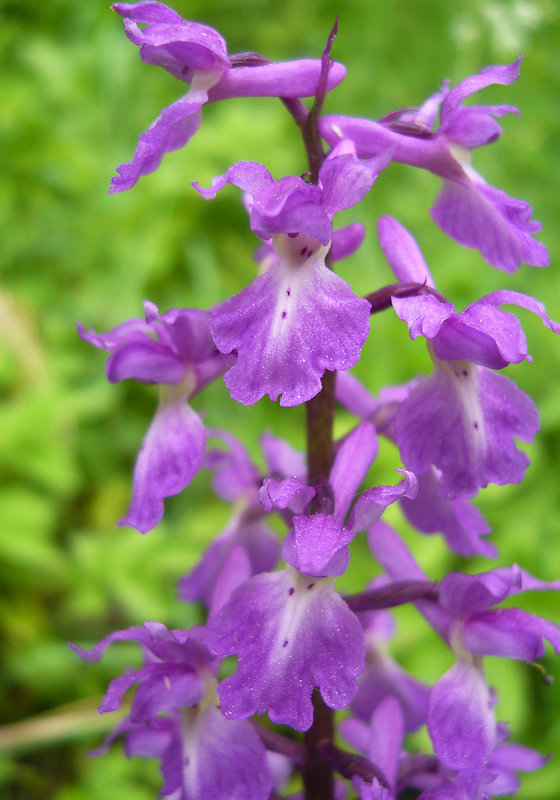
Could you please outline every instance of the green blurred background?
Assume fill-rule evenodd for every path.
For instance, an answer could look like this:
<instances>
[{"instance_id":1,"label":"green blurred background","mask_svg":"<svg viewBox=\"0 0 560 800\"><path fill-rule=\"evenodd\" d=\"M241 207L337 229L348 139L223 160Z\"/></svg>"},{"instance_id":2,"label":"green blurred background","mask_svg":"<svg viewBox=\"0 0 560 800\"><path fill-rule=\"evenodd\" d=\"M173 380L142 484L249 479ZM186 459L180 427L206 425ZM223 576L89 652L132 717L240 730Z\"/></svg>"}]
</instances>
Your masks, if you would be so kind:
<instances>
[{"instance_id":1,"label":"green blurred background","mask_svg":"<svg viewBox=\"0 0 560 800\"><path fill-rule=\"evenodd\" d=\"M114 629L153 619L184 628L199 619L199 612L175 599L175 584L227 519L228 510L209 496L204 474L182 495L167 502L166 520L147 537L115 525L127 507L134 456L156 405L156 390L127 383L111 387L104 380L104 356L76 338L76 320L102 331L140 312L147 297L164 309L179 306L209 307L242 288L255 274L251 256L256 245L235 189L206 204L189 185L195 178L203 185L240 158L263 161L276 177L307 168L294 125L277 100L232 101L204 109L201 133L182 151L166 156L160 170L123 195L106 194L115 166L131 158L138 136L163 107L179 97L184 87L162 70L142 65L107 2L13 0L1 4L0 53L4 78L0 84L2 279L0 291L0 586L1 719L0 726L0 796L65 800L143 800L154 796L160 785L156 763L124 760L118 745L101 760L86 757L115 720L99 718L94 710L108 680L137 658L134 647L115 647L98 666L85 665L66 647L67 638L88 645ZM475 101L518 104L523 118L505 118L503 140L475 154L474 165L490 183L531 202L553 261L548 271L524 268L514 276L501 275L445 237L429 220L428 209L439 185L436 177L393 165L359 209L344 214L344 221L360 220L369 227L365 245L340 270L360 294L392 280L376 243L374 222L381 213L395 214L418 238L441 291L463 305L494 289L509 288L534 294L560 320L557 264L560 242L558 203L560 92L560 10L555 0L478 0L456 3L422 0L352 0L346 3L303 0L176 0L181 15L214 26L226 37L230 51L255 50L275 60L319 56L337 12L342 14L333 56L347 65L348 77L328 100L327 111L377 117L397 108L417 105L448 76L454 83L488 64L510 62L524 51L521 79L510 88L490 88ZM542 433L528 449L533 463L522 486L487 489L476 502L489 518L502 565L517 561L544 579L556 579L560 570L558 467L560 436L560 342L535 319L521 312L534 360L507 371L541 406ZM512 725L513 738L546 751L560 748L560 681L546 688L537 669L488 658L488 676L500 692L498 715ZM256 440L265 427L302 446L302 409L281 410L265 400L252 409L234 405L220 383L194 401L212 426L228 425L260 460ZM429 368L424 345L410 342L402 325L388 314L375 319L358 373L374 391ZM401 609L395 653L416 675L432 682L452 663L449 655L411 610ZM449 556L441 539L410 533L393 510L389 518L404 532L422 564L437 579L450 567L475 571L490 563ZM519 798L541 800L558 794L559 753L544 771L525 777ZM376 568L359 540L353 569L340 584L344 590L357 590ZM559 621L556 596L522 596L517 604ZM385 445L370 478L377 483L394 482L395 452ZM560 662L548 652L542 664L560 677ZM344 414L337 424L341 433L352 423Z\"/></svg>"}]
</instances>

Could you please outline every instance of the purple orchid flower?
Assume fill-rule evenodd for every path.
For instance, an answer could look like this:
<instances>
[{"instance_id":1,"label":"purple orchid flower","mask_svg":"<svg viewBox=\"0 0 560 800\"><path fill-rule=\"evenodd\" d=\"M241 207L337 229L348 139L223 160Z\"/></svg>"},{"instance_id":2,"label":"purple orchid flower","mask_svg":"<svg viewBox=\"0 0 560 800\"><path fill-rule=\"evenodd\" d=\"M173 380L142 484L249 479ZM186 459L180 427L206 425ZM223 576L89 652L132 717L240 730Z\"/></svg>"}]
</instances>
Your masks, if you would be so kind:
<instances>
[{"instance_id":1,"label":"purple orchid flower","mask_svg":"<svg viewBox=\"0 0 560 800\"><path fill-rule=\"evenodd\" d=\"M553 582L539 581L515 565L473 575L450 572L439 583L438 601L418 600L415 605L448 644L456 657L456 664L438 680L432 689L428 712L428 730L437 756L445 767L479 779L482 771L488 763L496 743L496 725L493 708L495 700L484 678L482 656L493 655L531 662L544 655L544 639L551 643L556 653L560 656L560 626L518 608L493 608L497 604L514 595L527 591L560 590L560 580ZM382 521L369 530L369 541L373 552L393 580L427 580L408 549L393 530Z\"/></svg>"},{"instance_id":2,"label":"purple orchid flower","mask_svg":"<svg viewBox=\"0 0 560 800\"><path fill-rule=\"evenodd\" d=\"M140 47L140 58L146 63L161 66L180 80L191 84L188 93L165 109L146 132L140 134L138 146L132 160L116 169L119 175L113 179L110 192L118 192L131 188L141 176L151 173L158 168L164 154L183 147L197 131L201 122L201 109L206 103L237 97L274 97L297 98L312 96L316 93L321 72L321 61L309 59L275 64L248 54L230 58L223 37L214 29L199 23L186 21L176 12L162 3L147 0L134 4L116 3L111 7L123 17L125 32L132 43ZM342 81L345 75L345 67L333 61L329 66L327 89L332 89Z\"/></svg>"},{"instance_id":3,"label":"purple orchid flower","mask_svg":"<svg viewBox=\"0 0 560 800\"><path fill-rule=\"evenodd\" d=\"M279 481L264 480L260 499L265 507L293 511L292 527L283 544L282 555L287 565L283 570L254 576L235 590L229 600L208 623L208 646L217 656L238 655L237 672L218 686L222 710L228 718L239 719L267 711L273 722L288 724L298 730L308 730L313 718L311 697L314 686L318 687L325 702L331 708L346 707L357 691L356 679L364 668L364 638L360 623L334 587L334 579L345 571L349 558L348 544L355 534L379 518L386 507L403 493L414 494L414 477L408 474L399 487L380 487L364 492L356 503L346 526L344 522L356 491L377 452L377 442L372 424L363 423L340 446L329 477L332 488L331 513L323 511L307 516L302 512L316 492L293 477Z\"/></svg>"},{"instance_id":4,"label":"purple orchid flower","mask_svg":"<svg viewBox=\"0 0 560 800\"><path fill-rule=\"evenodd\" d=\"M131 378L143 383L156 383L166 388L162 393L158 410L149 428L136 461L131 502L128 512L119 524L132 526L144 534L159 524L164 512L163 499L180 492L191 482L203 463L206 437L202 421L187 402L210 382L220 376L232 361L232 357L225 357L217 352L210 333L208 312L191 309L172 310L160 315L155 305L145 302L146 319L131 319L106 334L97 334L78 324L79 335L85 341L110 353L106 368L108 380L112 383Z\"/></svg>"},{"instance_id":5,"label":"purple orchid flower","mask_svg":"<svg viewBox=\"0 0 560 800\"><path fill-rule=\"evenodd\" d=\"M245 721L227 721L216 706L215 697L216 676L218 665L204 643L205 630L200 627L169 631L161 623L147 622L143 628L136 627L110 634L88 652L70 643L73 650L90 663L98 661L111 643L122 641L136 641L143 649L145 665L116 678L111 682L99 711L105 713L119 708L125 692L134 684L138 684L129 715L117 727L97 753L103 753L112 741L120 735L125 736L127 754L160 758L164 782L160 795L175 800L206 800L211 797L229 796L257 800L268 800L272 786L272 777L267 762L265 749L251 724Z\"/></svg>"},{"instance_id":6,"label":"purple orchid flower","mask_svg":"<svg viewBox=\"0 0 560 800\"><path fill-rule=\"evenodd\" d=\"M515 107L505 105L462 107L462 101L476 92L493 84L509 85L518 78L521 58L509 65L487 67L477 74L467 78L451 89L448 82L419 109L391 113L378 122L339 116L325 116L320 123L321 134L331 145L348 138L355 142L358 155L367 159L393 146L393 160L426 169L442 178L443 186L431 211L434 221L451 237L467 247L477 249L488 263L507 272L513 272L523 263L535 266L546 266L550 262L545 246L534 240L533 235L540 231L540 223L531 220L532 210L526 202L512 198L503 192L487 184L470 165L470 150L493 142L501 135L501 128L494 118L518 112ZM439 108L440 124L436 131L432 130Z\"/></svg>"},{"instance_id":7,"label":"purple orchid flower","mask_svg":"<svg viewBox=\"0 0 560 800\"><path fill-rule=\"evenodd\" d=\"M560 333L560 326L548 317L543 305L527 295L509 291L498 291L485 296L460 312L435 293L391 300L398 317L407 323L411 338L426 337L435 369L431 376L418 382L396 411L394 425L395 438L406 467L420 476L435 466L441 473L439 484L441 494L451 498L462 496L471 497L490 483L504 484L520 482L529 463L528 457L516 448L514 437L530 442L538 428L538 413L533 401L516 387L512 381L492 371L529 358L525 336L517 317L502 310L501 305L515 305L535 313L554 333ZM408 232L394 218L382 217L378 225L380 244L399 282L413 281L433 286L430 274L416 244Z\"/></svg>"},{"instance_id":8,"label":"purple orchid flower","mask_svg":"<svg viewBox=\"0 0 560 800\"><path fill-rule=\"evenodd\" d=\"M379 173L391 161L388 153L368 162L358 162L352 144L347 141L334 150L320 168L318 186L292 175L275 181L266 168L257 163L239 162L205 189L195 186L205 198L210 199L229 182L246 192L252 230L264 239L272 238L276 258L270 260L268 270L240 293L212 310L211 325L217 348L223 353L237 352L237 364L225 375L225 382L235 400L252 405L267 393L273 401L282 393L280 404L284 406L298 405L314 397L321 389L321 378L325 370L346 369L356 364L369 331L369 302L354 295L349 285L327 267L325 262L332 241L332 218L339 211L353 206L369 191ZM362 229L351 228L340 249L354 248Z\"/></svg>"}]
</instances>

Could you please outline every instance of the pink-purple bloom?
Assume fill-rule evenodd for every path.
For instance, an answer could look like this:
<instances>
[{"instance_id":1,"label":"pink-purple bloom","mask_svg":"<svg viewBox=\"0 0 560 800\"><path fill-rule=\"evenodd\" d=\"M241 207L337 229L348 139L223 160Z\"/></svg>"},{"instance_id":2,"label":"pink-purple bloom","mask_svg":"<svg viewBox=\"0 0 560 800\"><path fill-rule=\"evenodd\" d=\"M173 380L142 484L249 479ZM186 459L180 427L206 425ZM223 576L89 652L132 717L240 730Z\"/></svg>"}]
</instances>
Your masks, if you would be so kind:
<instances>
[{"instance_id":1,"label":"pink-purple bloom","mask_svg":"<svg viewBox=\"0 0 560 800\"><path fill-rule=\"evenodd\" d=\"M369 331L369 302L355 296L348 284L327 267L326 261L332 241L332 218L338 212L358 203L371 188L379 173L390 162L390 154L386 153L370 161L358 161L352 143L341 143L326 160L319 171L319 182L317 186L293 175L275 181L266 168L255 162L238 162L223 175L213 179L211 188L197 190L209 200L229 182L245 191L252 230L264 239L271 239L276 256L265 272L247 287L212 311L211 326L217 348L223 353L237 352L237 361L224 377L233 398L244 404L254 404L267 393L273 401L281 394L280 404L284 406L298 405L310 399L320 391L324 370L347 369L356 364Z\"/></svg>"},{"instance_id":2,"label":"pink-purple bloom","mask_svg":"<svg viewBox=\"0 0 560 800\"><path fill-rule=\"evenodd\" d=\"M138 684L129 714L109 737L108 744L120 735L125 737L127 754L160 758L164 784L159 796L171 797L175 800L204 800L226 796L240 800L268 800L272 784L272 777L266 759L265 749L252 726L246 721L227 721L215 705L216 676L218 664L205 646L205 630L197 626L188 630L169 630L161 623L147 622L142 626L112 633L88 651L71 644L72 649L89 662L99 661L108 646L114 642L135 641L140 645L144 655L144 665L112 680L99 710L103 713L119 709L125 692L134 684Z\"/></svg>"},{"instance_id":3,"label":"pink-purple bloom","mask_svg":"<svg viewBox=\"0 0 560 800\"><path fill-rule=\"evenodd\" d=\"M131 319L106 334L97 334L78 325L80 338L110 353L106 368L108 380L112 383L131 378L140 382L164 387L157 412L145 437L135 465L132 497L129 509L120 524L133 526L144 534L158 524L164 513L163 499L182 491L191 481L203 464L206 436L203 423L188 401L205 386L223 373L232 359L218 353L211 337L207 312L191 309L170 310L161 316L154 304L146 302L144 319Z\"/></svg>"},{"instance_id":4,"label":"pink-purple bloom","mask_svg":"<svg viewBox=\"0 0 560 800\"><path fill-rule=\"evenodd\" d=\"M164 4L150 0L134 4L114 3L112 7L123 19L125 32L131 42L140 48L140 57L144 63L161 66L178 79L190 84L189 92L164 110L146 131L140 135L137 148L132 160L117 168L118 176L112 180L111 192L118 192L131 188L140 177L157 169L164 154L182 148L200 127L202 107L207 103L237 97L275 97L298 98L312 96L316 93L321 71L321 61L310 59L274 64L247 54L232 58L228 56L225 40L215 29L199 23L186 21L176 12ZM344 66L334 62L329 65L328 90L337 85L345 76Z\"/></svg>"},{"instance_id":5,"label":"pink-purple bloom","mask_svg":"<svg viewBox=\"0 0 560 800\"><path fill-rule=\"evenodd\" d=\"M451 88L446 80L441 90L431 97L418 109L393 112L377 122L370 120L331 115L323 118L320 124L321 134L332 146L342 139L354 140L359 158L369 158L393 147L393 160L428 170L442 178L443 186L431 210L433 219L446 233L464 246L477 249L488 263L507 272L513 272L523 263L535 266L546 266L550 262L545 246L533 238L540 229L540 223L531 220L532 210L526 202L509 197L506 193L489 185L471 166L470 149L492 143L501 135L501 129L495 118L518 112L515 107L506 105L463 106L462 102L473 94L493 84L509 85L518 78L521 58L509 65L488 67ZM440 125L433 131L438 109L440 113Z\"/></svg>"},{"instance_id":6,"label":"pink-purple bloom","mask_svg":"<svg viewBox=\"0 0 560 800\"><path fill-rule=\"evenodd\" d=\"M506 378L492 371L528 359L527 344L517 317L500 309L501 304L516 305L537 314L554 333L560 333L560 326L548 317L543 305L529 296L509 291L498 291L481 298L462 312L456 312L453 305L434 293L391 299L395 312L408 326L411 338L422 336L427 339L434 366L433 375L417 382L395 413L394 428L395 439L407 468L421 476L433 467L440 471L439 487L442 494L450 498L475 496L479 488L492 484L520 483L529 462L528 457L516 447L514 438L530 442L538 428L538 414L533 401ZM379 222L380 243L398 280L404 282L412 280L432 286L432 280L421 254L408 232L394 219L385 216Z\"/></svg>"}]
</instances>

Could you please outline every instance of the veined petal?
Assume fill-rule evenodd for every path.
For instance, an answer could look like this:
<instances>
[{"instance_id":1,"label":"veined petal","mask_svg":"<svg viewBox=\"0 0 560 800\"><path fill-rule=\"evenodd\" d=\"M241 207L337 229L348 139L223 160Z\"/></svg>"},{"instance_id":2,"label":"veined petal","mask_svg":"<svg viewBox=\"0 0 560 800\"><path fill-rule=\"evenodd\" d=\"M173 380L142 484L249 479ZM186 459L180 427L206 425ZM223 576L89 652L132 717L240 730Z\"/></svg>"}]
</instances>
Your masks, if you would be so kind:
<instances>
[{"instance_id":1,"label":"veined petal","mask_svg":"<svg viewBox=\"0 0 560 800\"><path fill-rule=\"evenodd\" d=\"M281 236L275 237L275 246L279 256L278 262L239 294L212 311L211 325L217 349L224 354L237 350L237 363L226 373L225 380L233 398L247 405L253 404L267 393L273 401L282 393L281 406L298 405L308 400L320 391L324 369L347 369L356 363L369 330L369 303L356 297L346 283L325 266L324 259L328 249L309 237L299 235L295 237Z\"/></svg>"},{"instance_id":2,"label":"veined petal","mask_svg":"<svg viewBox=\"0 0 560 800\"><path fill-rule=\"evenodd\" d=\"M530 219L532 211L529 205L523 201L517 200L487 184L470 168L467 173L470 180L444 180L442 188L431 210L432 219L444 232L464 246L477 249L489 264L512 274L524 263L534 266L548 266L549 258L545 246L531 237L539 229Z\"/></svg>"},{"instance_id":3,"label":"veined petal","mask_svg":"<svg viewBox=\"0 0 560 800\"><path fill-rule=\"evenodd\" d=\"M309 578L288 567L284 571L256 576L235 591L231 601L210 620L208 627L208 645L217 656L237 655L239 660L236 672L218 686L222 712L227 719L242 719L268 710L272 722L288 724L297 730L307 730L312 723L313 713L311 698L313 686L318 686L326 704L331 708L343 708L350 702L357 689L356 679L364 668L364 639L359 621L334 589L332 578Z\"/></svg>"},{"instance_id":4,"label":"veined petal","mask_svg":"<svg viewBox=\"0 0 560 800\"><path fill-rule=\"evenodd\" d=\"M160 521L164 512L163 498L180 493L191 481L203 464L205 445L205 432L203 424L199 417L183 399L172 403L164 403L158 410L144 440L135 465L132 498L128 512L119 524L132 526L144 534L155 527Z\"/></svg>"},{"instance_id":5,"label":"veined petal","mask_svg":"<svg viewBox=\"0 0 560 800\"><path fill-rule=\"evenodd\" d=\"M534 403L506 377L466 362L440 362L433 375L419 383L399 407L395 419L396 440L405 465L416 474L423 474L434 464L441 472L441 493L450 498L460 496L473 497L480 488L492 483L503 484L520 482L529 463L528 457L516 448L514 437L530 442L538 428L538 415Z\"/></svg>"},{"instance_id":6,"label":"veined petal","mask_svg":"<svg viewBox=\"0 0 560 800\"><path fill-rule=\"evenodd\" d=\"M456 770L474 770L481 769L490 757L495 741L496 726L490 694L483 674L478 668L459 660L455 665L438 680L431 693L428 715L428 731L434 747L435 754L446 767Z\"/></svg>"},{"instance_id":7,"label":"veined petal","mask_svg":"<svg viewBox=\"0 0 560 800\"><path fill-rule=\"evenodd\" d=\"M139 136L139 142L132 160L117 167L118 176L113 178L109 192L114 193L126 190L134 186L140 177L156 170L160 164L164 154L180 148L186 144L199 128L201 120L200 110L204 100L193 101L188 94L163 110L151 127Z\"/></svg>"}]
</instances>

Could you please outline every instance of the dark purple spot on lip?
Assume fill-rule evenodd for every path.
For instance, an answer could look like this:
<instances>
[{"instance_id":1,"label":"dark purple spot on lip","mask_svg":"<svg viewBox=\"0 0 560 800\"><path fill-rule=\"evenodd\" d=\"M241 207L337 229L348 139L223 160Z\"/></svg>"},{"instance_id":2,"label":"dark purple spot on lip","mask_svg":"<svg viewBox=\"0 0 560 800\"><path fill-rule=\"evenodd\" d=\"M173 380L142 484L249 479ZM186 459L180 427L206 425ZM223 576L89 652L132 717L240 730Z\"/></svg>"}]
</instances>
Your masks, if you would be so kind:
<instances>
[{"instance_id":1,"label":"dark purple spot on lip","mask_svg":"<svg viewBox=\"0 0 560 800\"><path fill-rule=\"evenodd\" d=\"M286 647L288 644L288 639L284 640L282 647Z\"/></svg>"},{"instance_id":2,"label":"dark purple spot on lip","mask_svg":"<svg viewBox=\"0 0 560 800\"><path fill-rule=\"evenodd\" d=\"M473 427L478 430L479 427L478 422L474 422Z\"/></svg>"},{"instance_id":3,"label":"dark purple spot on lip","mask_svg":"<svg viewBox=\"0 0 560 800\"><path fill-rule=\"evenodd\" d=\"M307 590L309 590L313 588L315 584L314 583L310 583L307 587Z\"/></svg>"},{"instance_id":4,"label":"dark purple spot on lip","mask_svg":"<svg viewBox=\"0 0 560 800\"><path fill-rule=\"evenodd\" d=\"M463 376L468 376L468 372L467 370L463 370L462 372Z\"/></svg>"},{"instance_id":5,"label":"dark purple spot on lip","mask_svg":"<svg viewBox=\"0 0 560 800\"><path fill-rule=\"evenodd\" d=\"M307 253L307 247L305 247L300 251L300 255L302 256L305 256Z\"/></svg>"},{"instance_id":6,"label":"dark purple spot on lip","mask_svg":"<svg viewBox=\"0 0 560 800\"><path fill-rule=\"evenodd\" d=\"M291 290L289 287L286 291L286 295L289 296L291 295Z\"/></svg>"},{"instance_id":7,"label":"dark purple spot on lip","mask_svg":"<svg viewBox=\"0 0 560 800\"><path fill-rule=\"evenodd\" d=\"M290 596L294 594L295 590L294 587L291 587L288 591L288 593Z\"/></svg>"},{"instance_id":8,"label":"dark purple spot on lip","mask_svg":"<svg viewBox=\"0 0 560 800\"><path fill-rule=\"evenodd\" d=\"M281 315L281 318L284 319L286 318L287 314L286 310L285 312L284 310Z\"/></svg>"}]
</instances>

